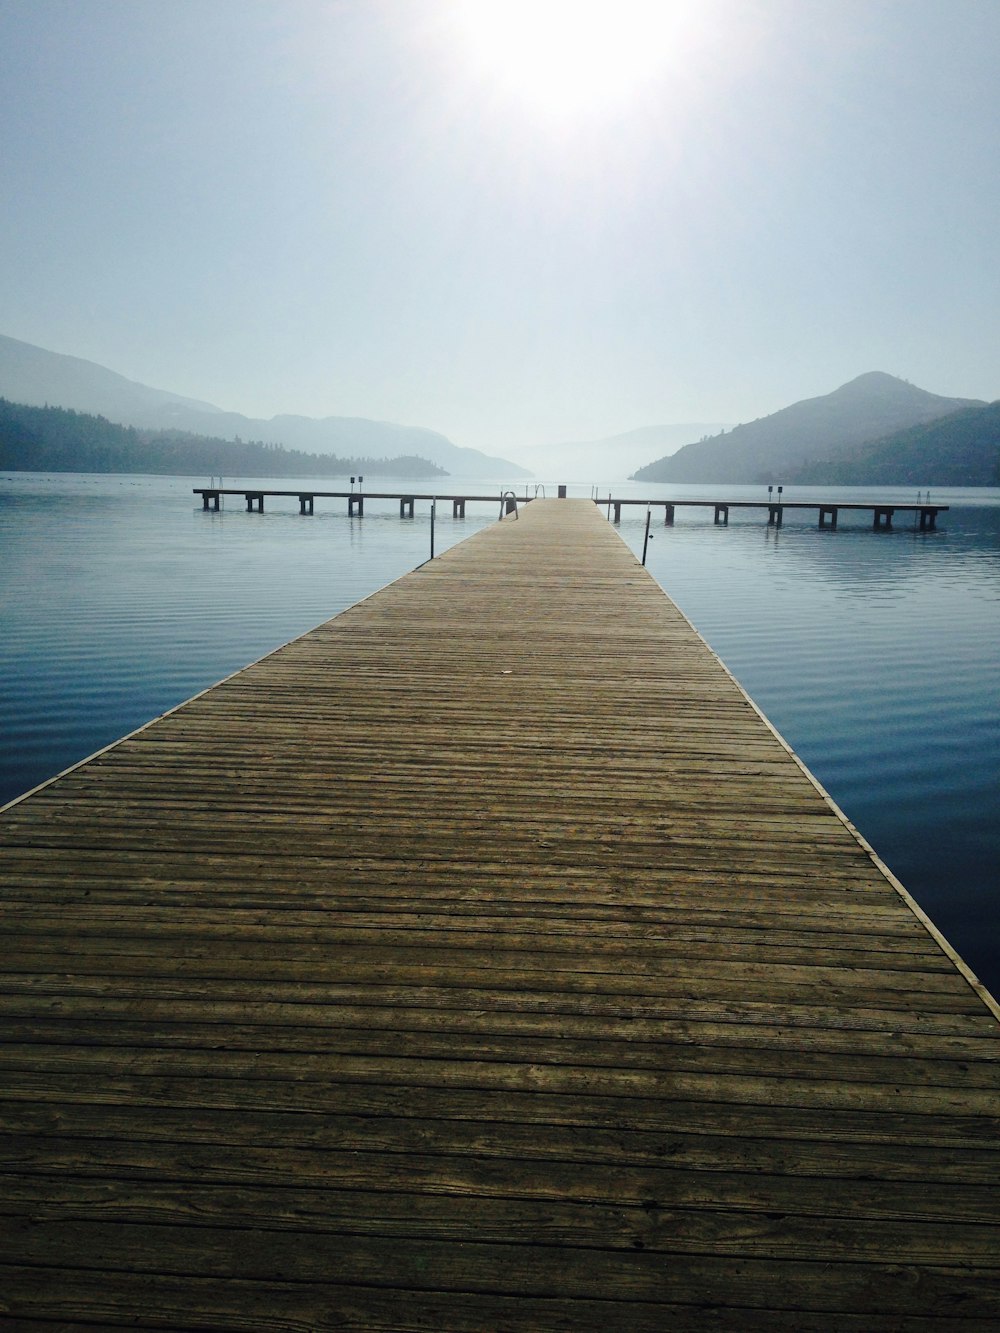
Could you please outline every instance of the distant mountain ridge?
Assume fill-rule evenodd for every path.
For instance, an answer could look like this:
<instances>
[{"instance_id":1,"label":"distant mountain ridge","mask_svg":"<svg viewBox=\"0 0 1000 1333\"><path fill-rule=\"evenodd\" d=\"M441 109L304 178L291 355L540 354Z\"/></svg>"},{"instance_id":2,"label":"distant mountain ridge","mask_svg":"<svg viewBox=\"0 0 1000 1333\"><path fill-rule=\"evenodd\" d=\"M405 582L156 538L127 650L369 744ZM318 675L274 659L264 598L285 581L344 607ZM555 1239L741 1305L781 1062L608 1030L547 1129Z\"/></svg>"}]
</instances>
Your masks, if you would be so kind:
<instances>
[{"instance_id":1,"label":"distant mountain ridge","mask_svg":"<svg viewBox=\"0 0 1000 1333\"><path fill-rule=\"evenodd\" d=\"M781 483L802 472L812 461L828 461L875 440L966 408L987 406L982 400L943 397L926 391L884 372L868 372L826 395L798 402L764 418L734 427L731 431L689 445L636 471L633 478L643 481L718 484Z\"/></svg>"},{"instance_id":2,"label":"distant mountain ridge","mask_svg":"<svg viewBox=\"0 0 1000 1333\"><path fill-rule=\"evenodd\" d=\"M287 414L268 419L254 419L216 406L132 381L96 363L54 352L0 334L0 396L27 405L60 407L98 415L117 423L155 430L175 430L225 439L256 439L313 454L336 454L342 457L417 456L428 460L456 476L487 479L526 477L531 474L517 464L457 445L436 431L361 418L331 417L319 419Z\"/></svg>"},{"instance_id":3,"label":"distant mountain ridge","mask_svg":"<svg viewBox=\"0 0 1000 1333\"><path fill-rule=\"evenodd\" d=\"M437 465L413 456L395 456L391 459L341 458L330 454L319 456L256 441L232 441L172 430L159 431L109 422L105 417L61 408L17 404L0 397L0 470L43 472L58 471L135 473L189 476L204 473L262 477L347 477L352 471L397 478L429 478L445 474Z\"/></svg>"}]
</instances>

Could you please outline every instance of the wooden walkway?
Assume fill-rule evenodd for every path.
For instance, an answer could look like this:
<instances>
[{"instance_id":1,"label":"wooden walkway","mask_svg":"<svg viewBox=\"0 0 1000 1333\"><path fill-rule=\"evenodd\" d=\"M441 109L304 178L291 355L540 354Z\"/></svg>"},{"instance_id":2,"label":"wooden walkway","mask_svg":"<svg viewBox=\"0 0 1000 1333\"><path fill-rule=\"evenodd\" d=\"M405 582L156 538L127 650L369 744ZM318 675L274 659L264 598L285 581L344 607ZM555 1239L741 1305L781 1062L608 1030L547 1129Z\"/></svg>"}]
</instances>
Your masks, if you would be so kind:
<instances>
[{"instance_id":1,"label":"wooden walkway","mask_svg":"<svg viewBox=\"0 0 1000 1333\"><path fill-rule=\"evenodd\" d=\"M894 515L913 515L920 531L936 530L938 514L947 512L950 506L929 503L863 502L800 500L767 500L669 499L660 498L616 497L609 494L606 499L597 498L594 502L605 507L615 523L620 523L623 506L640 506L652 510L663 509L665 526L675 522L675 509L682 508L714 509L714 524L728 525L730 510L766 511L768 526L782 528L785 512L817 511L819 528L837 528L840 513L871 513L874 531L888 531L892 529ZM252 507L248 496L247 507Z\"/></svg>"},{"instance_id":2,"label":"wooden walkway","mask_svg":"<svg viewBox=\"0 0 1000 1333\"><path fill-rule=\"evenodd\" d=\"M730 509L766 512L768 526L782 528L785 512L817 511L819 528L837 528L839 513L871 513L875 531L891 530L895 514L913 515L921 531L935 530L938 514L947 512L950 506L920 502L916 503L824 501L681 499L599 496L594 494L594 504L606 508L608 517L620 524L623 506L644 507L648 510L663 509L665 525L673 525L677 508L714 509L714 524L728 525ZM243 497L247 512L263 512L265 498L298 498L300 515L314 515L316 498L346 499L348 516L363 517L365 500L398 500L400 517L414 518L416 501L431 504L451 502L453 517L464 517L466 502L500 503L500 516L530 501L527 485L523 499L510 489L497 495L467 494L458 495L409 492L386 492L291 490L266 490L242 487L220 488L193 488L193 494L202 496L203 510L218 512L223 496Z\"/></svg>"},{"instance_id":3,"label":"wooden walkway","mask_svg":"<svg viewBox=\"0 0 1000 1333\"><path fill-rule=\"evenodd\" d=\"M0 1324L28 1329L66 1328L520 1330L996 1330L1000 1316L1000 1029L992 1006L589 501L538 501L56 780L0 814L2 853Z\"/></svg>"}]
</instances>

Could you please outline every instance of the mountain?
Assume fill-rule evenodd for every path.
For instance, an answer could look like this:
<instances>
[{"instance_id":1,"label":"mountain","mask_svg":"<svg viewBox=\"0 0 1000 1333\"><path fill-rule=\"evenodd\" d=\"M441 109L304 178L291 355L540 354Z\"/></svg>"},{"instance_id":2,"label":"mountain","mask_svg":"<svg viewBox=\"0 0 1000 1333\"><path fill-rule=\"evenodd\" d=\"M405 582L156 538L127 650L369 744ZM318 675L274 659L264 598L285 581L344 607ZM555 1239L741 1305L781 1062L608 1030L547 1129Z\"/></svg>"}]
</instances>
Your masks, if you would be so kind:
<instances>
[{"instance_id":1,"label":"mountain","mask_svg":"<svg viewBox=\"0 0 1000 1333\"><path fill-rule=\"evenodd\" d=\"M827 461L814 461L788 477L788 481L801 484L838 485L1000 486L1000 405L1000 401L981 407L967 408L930 422L898 432Z\"/></svg>"},{"instance_id":2,"label":"mountain","mask_svg":"<svg viewBox=\"0 0 1000 1333\"><path fill-rule=\"evenodd\" d=\"M534 446L521 452L518 458L538 476L554 482L604 484L622 481L654 451L673 450L693 439L723 429L723 423L688 423L647 426L601 439Z\"/></svg>"},{"instance_id":3,"label":"mountain","mask_svg":"<svg viewBox=\"0 0 1000 1333\"><path fill-rule=\"evenodd\" d=\"M106 418L69 409L15 404L0 397L0 470L140 473L189 476L200 472L253 477L345 477L354 472L398 478L428 478L444 474L435 464L422 459L400 455L388 460L365 458L339 458L331 454L319 456L259 442L226 440L172 430L155 431L109 422Z\"/></svg>"},{"instance_id":4,"label":"mountain","mask_svg":"<svg viewBox=\"0 0 1000 1333\"><path fill-rule=\"evenodd\" d=\"M256 419L135 382L93 362L60 354L0 335L0 396L19 403L38 406L51 405L103 416L116 423L157 430L174 430L232 440L255 439L310 453L358 457L417 456L431 461L452 475L480 479L512 479L530 474L514 463L459 446L435 431L360 418L330 417L319 419L293 415Z\"/></svg>"},{"instance_id":5,"label":"mountain","mask_svg":"<svg viewBox=\"0 0 1000 1333\"><path fill-rule=\"evenodd\" d=\"M165 419L172 413L194 412L205 415L224 415L209 403L183 397L134 382L95 363L71 356L55 353L0 334L0 395L11 401L37 406L61 406L92 414L105 415L125 423L155 427L166 427L177 423ZM132 416L146 419L133 421Z\"/></svg>"},{"instance_id":6,"label":"mountain","mask_svg":"<svg viewBox=\"0 0 1000 1333\"><path fill-rule=\"evenodd\" d=\"M827 395L798 402L771 415L685 447L634 472L636 481L738 484L784 482L814 460L830 460L877 439L965 408L985 406L982 401L937 396L883 372L867 372Z\"/></svg>"}]
</instances>

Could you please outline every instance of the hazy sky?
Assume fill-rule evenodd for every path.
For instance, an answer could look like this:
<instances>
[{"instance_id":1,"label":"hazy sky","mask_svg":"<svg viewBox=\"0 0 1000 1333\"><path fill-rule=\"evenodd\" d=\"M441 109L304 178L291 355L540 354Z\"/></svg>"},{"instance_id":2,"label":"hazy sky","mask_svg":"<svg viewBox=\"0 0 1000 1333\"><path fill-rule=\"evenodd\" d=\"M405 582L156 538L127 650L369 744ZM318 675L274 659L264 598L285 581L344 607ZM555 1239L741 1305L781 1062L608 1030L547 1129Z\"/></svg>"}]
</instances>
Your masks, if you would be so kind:
<instances>
[{"instance_id":1,"label":"hazy sky","mask_svg":"<svg viewBox=\"0 0 1000 1333\"><path fill-rule=\"evenodd\" d=\"M461 444L491 449L604 435L665 421L746 421L879 368L946 395L1000 398L1000 0L701 0L639 4L502 0L0 0L0 332L109 366L131 378L260 417L282 412L370 416L439 429Z\"/></svg>"}]
</instances>

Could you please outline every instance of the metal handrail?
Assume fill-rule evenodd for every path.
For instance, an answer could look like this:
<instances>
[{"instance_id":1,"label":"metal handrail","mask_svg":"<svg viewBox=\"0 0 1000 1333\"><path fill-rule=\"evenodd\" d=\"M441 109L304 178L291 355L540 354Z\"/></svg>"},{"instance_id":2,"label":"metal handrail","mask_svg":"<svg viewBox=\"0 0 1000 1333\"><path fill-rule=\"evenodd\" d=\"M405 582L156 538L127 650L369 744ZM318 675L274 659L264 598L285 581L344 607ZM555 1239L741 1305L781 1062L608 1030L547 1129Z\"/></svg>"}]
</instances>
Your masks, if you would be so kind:
<instances>
[{"instance_id":1,"label":"metal handrail","mask_svg":"<svg viewBox=\"0 0 1000 1333\"><path fill-rule=\"evenodd\" d=\"M514 512L515 518L519 518L518 505L516 493L512 490L508 490L501 493L500 502L500 510L499 519L503 519L505 512L505 507L507 513Z\"/></svg>"}]
</instances>

